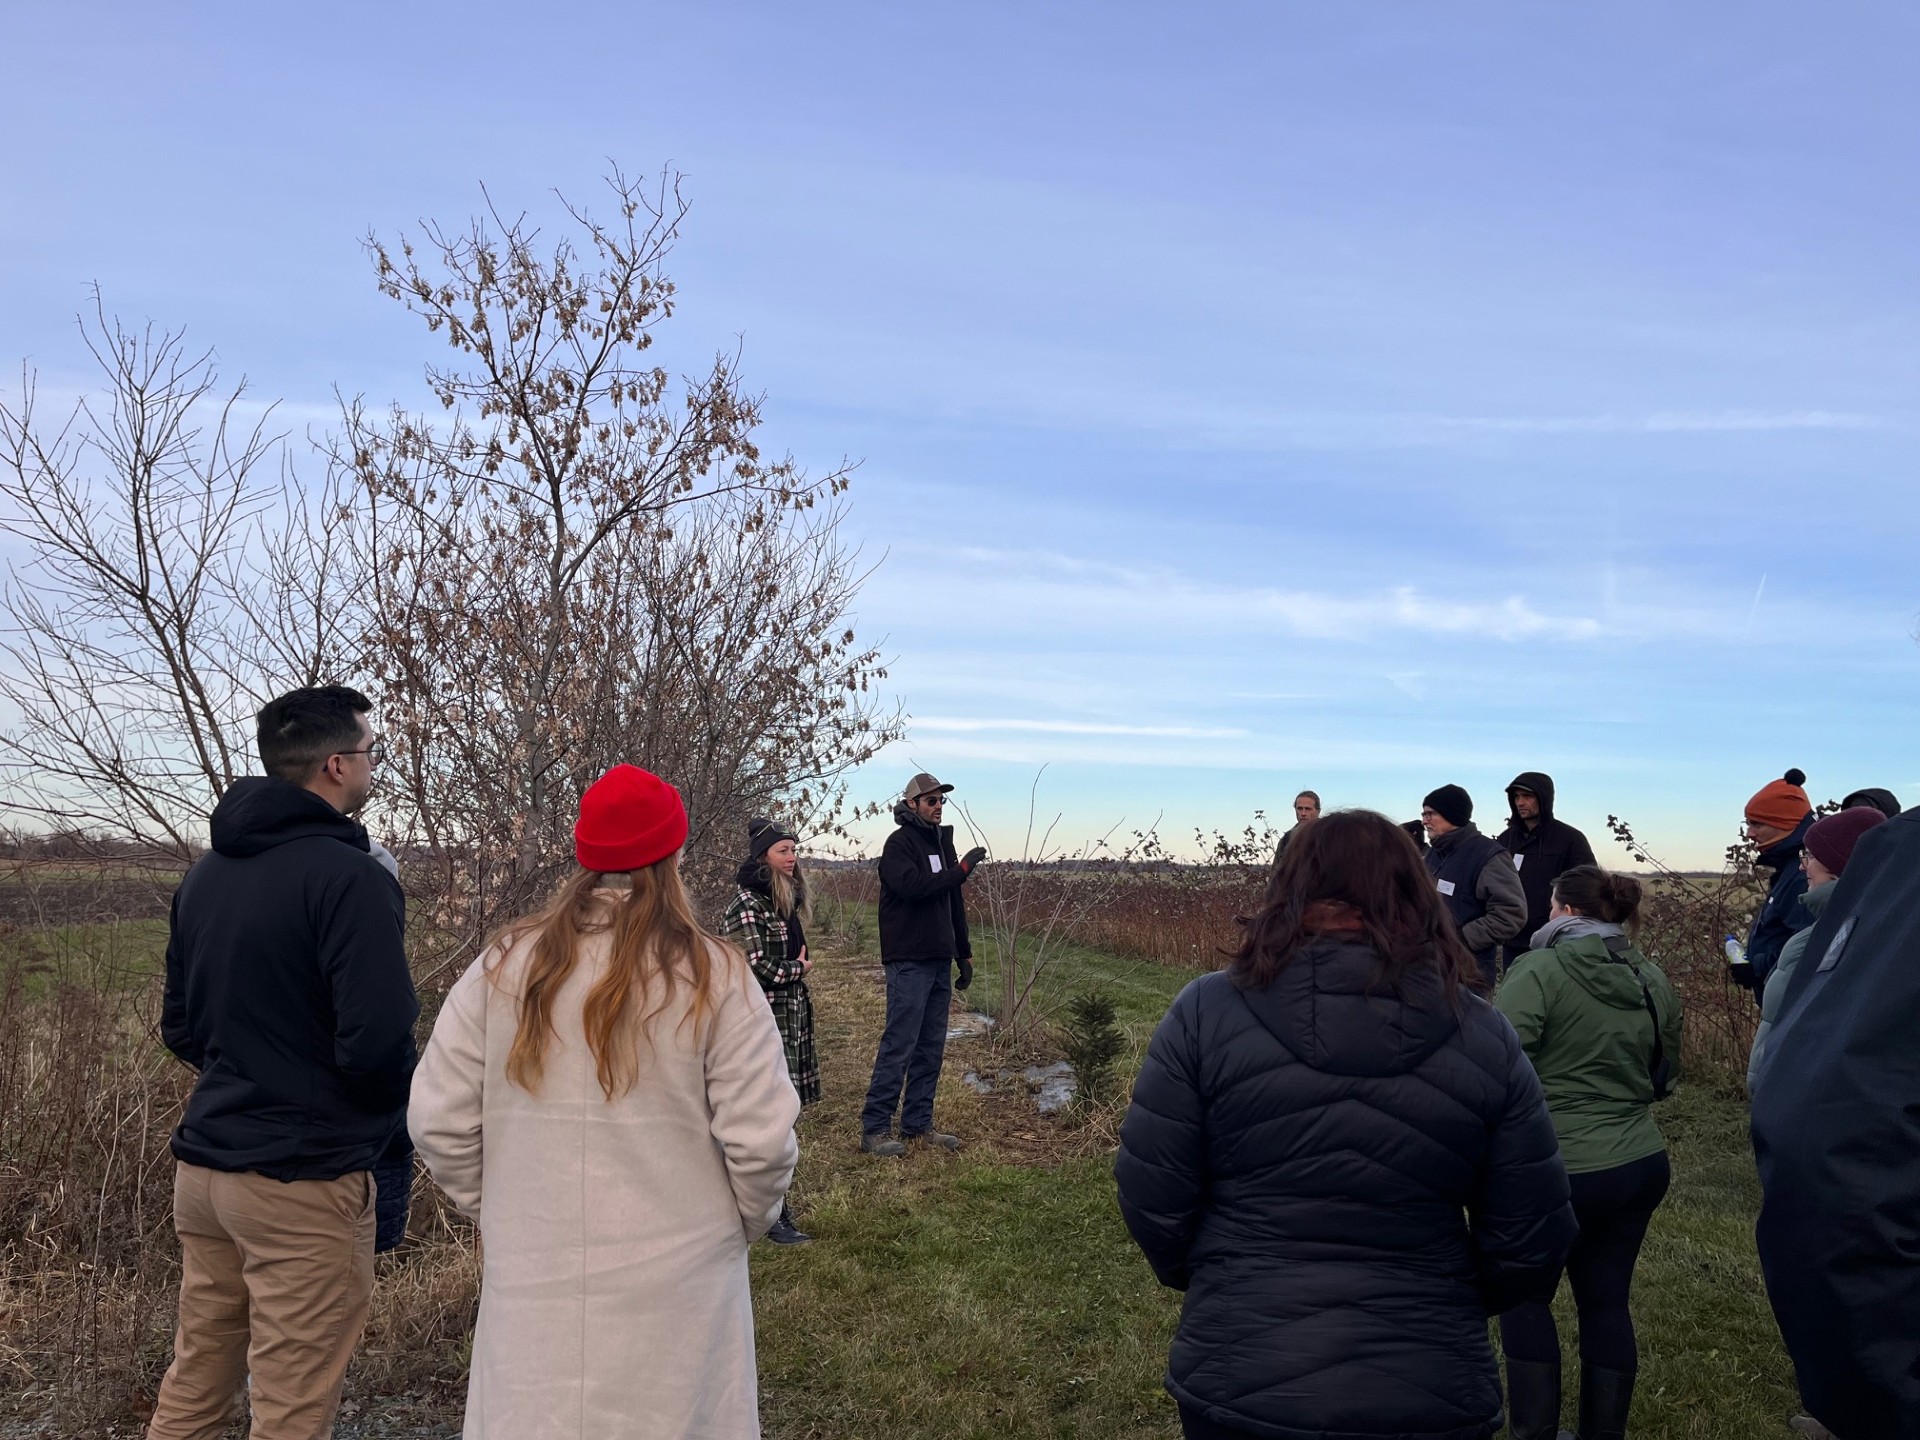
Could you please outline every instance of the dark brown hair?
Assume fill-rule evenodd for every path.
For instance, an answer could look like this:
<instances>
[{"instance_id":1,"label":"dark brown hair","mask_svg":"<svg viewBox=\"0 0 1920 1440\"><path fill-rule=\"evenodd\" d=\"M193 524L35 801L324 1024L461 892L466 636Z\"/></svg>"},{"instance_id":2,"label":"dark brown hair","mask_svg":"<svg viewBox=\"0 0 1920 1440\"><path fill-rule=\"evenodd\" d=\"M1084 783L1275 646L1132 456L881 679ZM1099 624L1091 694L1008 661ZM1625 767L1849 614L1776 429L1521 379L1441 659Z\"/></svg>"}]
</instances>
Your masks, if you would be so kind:
<instances>
[{"instance_id":1,"label":"dark brown hair","mask_svg":"<svg viewBox=\"0 0 1920 1440\"><path fill-rule=\"evenodd\" d=\"M1628 925L1637 922L1643 888L1640 881L1633 876L1605 871L1596 865L1582 865L1563 872L1554 880L1553 895L1558 902L1579 915L1616 924Z\"/></svg>"},{"instance_id":2,"label":"dark brown hair","mask_svg":"<svg viewBox=\"0 0 1920 1440\"><path fill-rule=\"evenodd\" d=\"M1382 978L1397 996L1405 997L1407 980L1417 971L1430 971L1441 979L1449 1003L1457 1003L1461 988L1486 988L1476 964L1464 945L1413 842L1398 824L1373 811L1346 808L1326 815L1297 832L1269 883L1260 911L1249 921L1228 973L1241 988L1262 988L1272 981L1302 948L1323 933L1346 932L1369 941L1380 960Z\"/></svg>"},{"instance_id":3,"label":"dark brown hair","mask_svg":"<svg viewBox=\"0 0 1920 1440\"><path fill-rule=\"evenodd\" d=\"M294 690L272 700L256 714L257 750L266 774L304 786L333 754L347 752L360 744L360 716L371 713L372 703L363 693L345 686L331 685Z\"/></svg>"}]
</instances>

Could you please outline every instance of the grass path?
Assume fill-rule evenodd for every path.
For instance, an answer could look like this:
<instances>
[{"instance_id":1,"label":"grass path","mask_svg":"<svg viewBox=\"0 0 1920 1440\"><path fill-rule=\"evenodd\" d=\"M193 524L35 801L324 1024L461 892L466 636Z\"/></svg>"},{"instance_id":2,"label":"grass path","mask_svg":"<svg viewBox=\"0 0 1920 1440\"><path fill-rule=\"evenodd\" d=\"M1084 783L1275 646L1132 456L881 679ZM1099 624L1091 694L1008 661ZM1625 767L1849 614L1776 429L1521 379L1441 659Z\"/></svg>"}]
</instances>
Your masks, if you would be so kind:
<instances>
[{"instance_id":1,"label":"grass path","mask_svg":"<svg viewBox=\"0 0 1920 1440\"><path fill-rule=\"evenodd\" d=\"M880 967L868 956L823 959L814 986L827 1098L802 1120L803 1161L795 1198L815 1245L794 1250L755 1246L754 1275L764 1427L772 1440L938 1437L1177 1437L1177 1416L1159 1384L1179 1298L1159 1288L1123 1230L1110 1182L1111 1115L1085 1128L1035 1115L1021 1096L978 1097L959 1082L965 1069L991 1064L990 1046L974 1039L953 1042L939 1099L939 1122L969 1139L959 1156L918 1151L898 1162L857 1154L858 1110L884 1009ZM1790 1373L1763 1294L1751 1234L1759 1197L1745 1137L1745 1104L1710 1084L1689 1085L1660 1112L1674 1158L1675 1190L1656 1218L1634 1291L1644 1360L1632 1434L1652 1440L1742 1440L1780 1434L1795 1407ZM1065 958L1042 992L1055 997L1097 985L1111 993L1137 1046L1191 973L1078 951ZM973 993L993 995L992 961L986 960Z\"/></svg>"}]
</instances>

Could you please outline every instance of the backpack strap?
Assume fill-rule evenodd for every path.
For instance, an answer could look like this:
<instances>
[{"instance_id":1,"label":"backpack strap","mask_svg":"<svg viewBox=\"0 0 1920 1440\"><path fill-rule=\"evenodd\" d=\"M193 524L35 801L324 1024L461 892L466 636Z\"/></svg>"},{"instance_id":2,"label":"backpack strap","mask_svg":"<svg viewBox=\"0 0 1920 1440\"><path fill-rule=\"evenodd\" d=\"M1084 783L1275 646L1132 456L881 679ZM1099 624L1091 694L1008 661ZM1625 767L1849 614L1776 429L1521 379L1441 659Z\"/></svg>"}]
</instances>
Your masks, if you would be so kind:
<instances>
[{"instance_id":1,"label":"backpack strap","mask_svg":"<svg viewBox=\"0 0 1920 1440\"><path fill-rule=\"evenodd\" d=\"M1644 1006L1651 1020L1653 1029L1653 1050L1649 1068L1656 1092L1656 1098L1664 1098L1668 1070L1662 1037L1661 1019L1649 986L1639 968L1626 955L1631 948L1630 943L1624 936L1606 936L1603 940L1611 961L1625 965L1634 976L1641 990Z\"/></svg>"}]
</instances>

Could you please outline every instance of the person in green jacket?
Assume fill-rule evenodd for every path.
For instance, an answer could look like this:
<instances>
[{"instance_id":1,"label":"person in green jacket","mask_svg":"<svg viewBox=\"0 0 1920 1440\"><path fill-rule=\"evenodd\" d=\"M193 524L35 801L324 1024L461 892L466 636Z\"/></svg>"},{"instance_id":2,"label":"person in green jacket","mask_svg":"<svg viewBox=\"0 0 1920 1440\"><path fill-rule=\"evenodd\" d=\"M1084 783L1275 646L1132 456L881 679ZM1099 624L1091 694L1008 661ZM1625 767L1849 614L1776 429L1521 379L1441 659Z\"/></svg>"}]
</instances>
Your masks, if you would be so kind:
<instances>
[{"instance_id":1,"label":"person in green jacket","mask_svg":"<svg viewBox=\"0 0 1920 1440\"><path fill-rule=\"evenodd\" d=\"M1513 1025L1539 1076L1567 1169L1580 1231L1566 1262L1578 1317L1581 1366L1578 1440L1615 1440L1624 1436L1638 1358L1628 1301L1632 1275L1650 1220L1670 1186L1669 1156L1648 1107L1668 1092L1681 1041L1681 1004L1663 973L1627 940L1626 927L1636 922L1642 890L1637 879L1586 865L1564 871L1555 881L1548 923L1533 936L1532 949L1512 964L1494 1002ZM1507 1360L1509 1431L1514 1440L1553 1440L1558 1432L1561 1392L1559 1337L1548 1304L1531 1302L1501 1316L1502 1345Z\"/></svg>"}]
</instances>

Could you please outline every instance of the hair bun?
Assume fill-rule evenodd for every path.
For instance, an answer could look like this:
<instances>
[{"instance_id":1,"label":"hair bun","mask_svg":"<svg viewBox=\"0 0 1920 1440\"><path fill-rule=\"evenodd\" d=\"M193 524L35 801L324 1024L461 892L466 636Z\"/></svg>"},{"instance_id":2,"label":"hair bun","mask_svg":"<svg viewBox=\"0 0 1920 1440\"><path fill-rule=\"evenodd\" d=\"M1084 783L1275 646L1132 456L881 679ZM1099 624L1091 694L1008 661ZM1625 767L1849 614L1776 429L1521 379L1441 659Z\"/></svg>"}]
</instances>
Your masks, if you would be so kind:
<instances>
[{"instance_id":1,"label":"hair bun","mask_svg":"<svg viewBox=\"0 0 1920 1440\"><path fill-rule=\"evenodd\" d=\"M1787 784L1798 786L1804 786L1807 778L1805 772L1796 767L1788 770L1783 777Z\"/></svg>"}]
</instances>

